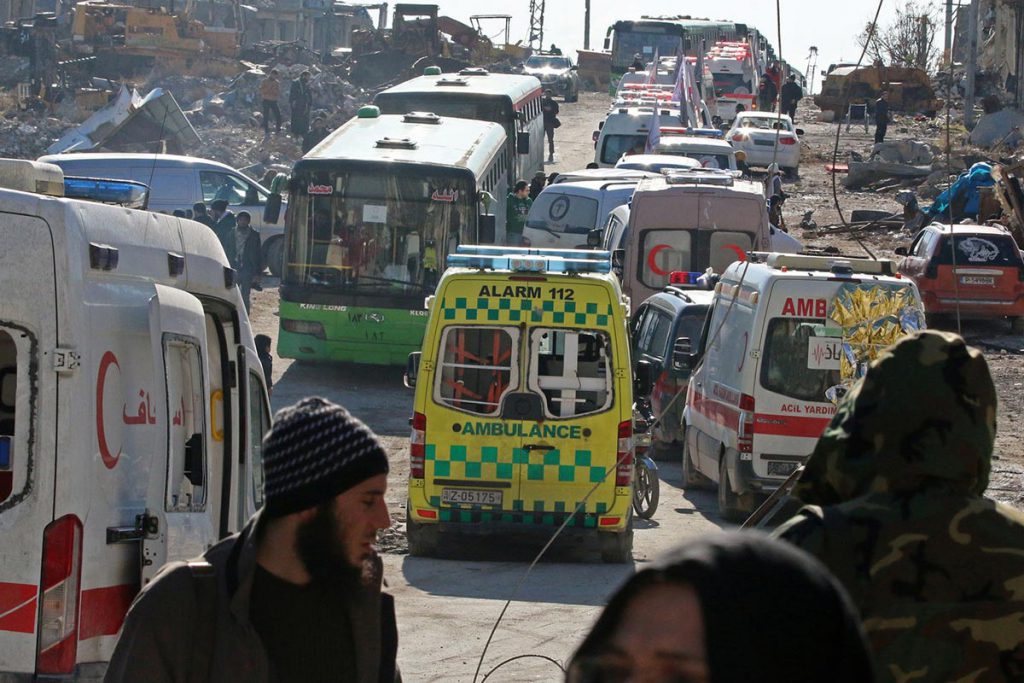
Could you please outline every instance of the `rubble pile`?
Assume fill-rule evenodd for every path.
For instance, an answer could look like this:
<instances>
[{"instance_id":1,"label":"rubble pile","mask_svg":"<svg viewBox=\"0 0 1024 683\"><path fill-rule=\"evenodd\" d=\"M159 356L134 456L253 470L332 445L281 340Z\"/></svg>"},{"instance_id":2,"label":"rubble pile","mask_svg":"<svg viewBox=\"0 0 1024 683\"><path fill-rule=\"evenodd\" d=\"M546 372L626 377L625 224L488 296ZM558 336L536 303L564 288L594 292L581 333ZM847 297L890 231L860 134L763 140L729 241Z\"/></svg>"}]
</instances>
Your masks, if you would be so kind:
<instances>
[{"instance_id":1,"label":"rubble pile","mask_svg":"<svg viewBox=\"0 0 1024 683\"><path fill-rule=\"evenodd\" d=\"M66 122L58 118L40 115L33 112L20 112L15 109L8 110L5 116L0 119L0 157L6 158L35 159L45 154L47 147L61 137L68 127Z\"/></svg>"}]
</instances>

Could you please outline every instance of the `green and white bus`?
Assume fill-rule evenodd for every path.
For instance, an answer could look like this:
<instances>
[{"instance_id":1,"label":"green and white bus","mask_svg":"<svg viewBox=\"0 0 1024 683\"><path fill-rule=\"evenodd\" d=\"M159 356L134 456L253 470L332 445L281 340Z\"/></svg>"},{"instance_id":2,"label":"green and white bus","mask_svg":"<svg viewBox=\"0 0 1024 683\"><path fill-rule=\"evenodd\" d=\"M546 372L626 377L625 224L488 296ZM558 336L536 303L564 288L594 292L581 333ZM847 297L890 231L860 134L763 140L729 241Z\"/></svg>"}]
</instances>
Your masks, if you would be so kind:
<instances>
[{"instance_id":1,"label":"green and white bus","mask_svg":"<svg viewBox=\"0 0 1024 683\"><path fill-rule=\"evenodd\" d=\"M542 92L540 81L532 75L492 73L482 68L467 68L455 73L441 73L437 67L428 67L424 75L406 81L377 94L373 101L386 114L401 114L411 111L430 111L440 115L498 123L505 129L509 153L515 162L510 166L508 179L511 186L518 179L530 180L537 171L543 170L545 147L543 119L540 103Z\"/></svg>"},{"instance_id":2,"label":"green and white bus","mask_svg":"<svg viewBox=\"0 0 1024 683\"><path fill-rule=\"evenodd\" d=\"M511 157L501 125L418 112L401 115L381 115L377 106L365 108L295 163L289 182L289 201L285 225L285 267L281 285L279 355L290 358L404 366L409 353L420 348L426 322L425 297L432 294L448 257L459 244L485 244L504 241L505 201Z\"/></svg>"}]
</instances>

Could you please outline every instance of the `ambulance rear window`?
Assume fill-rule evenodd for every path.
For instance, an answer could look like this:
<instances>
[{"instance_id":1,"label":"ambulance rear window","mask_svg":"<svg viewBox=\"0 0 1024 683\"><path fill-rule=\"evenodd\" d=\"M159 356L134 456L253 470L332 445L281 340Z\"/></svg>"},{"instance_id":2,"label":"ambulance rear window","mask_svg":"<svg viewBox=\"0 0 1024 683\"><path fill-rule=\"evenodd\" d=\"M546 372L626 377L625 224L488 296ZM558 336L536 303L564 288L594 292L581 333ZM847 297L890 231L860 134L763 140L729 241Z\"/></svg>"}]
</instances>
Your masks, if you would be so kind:
<instances>
[{"instance_id":1,"label":"ambulance rear window","mask_svg":"<svg viewBox=\"0 0 1024 683\"><path fill-rule=\"evenodd\" d=\"M518 388L518 365L517 350L518 331L514 328L476 326L471 327L450 327L444 330L440 352L438 380L435 389L435 400L440 403L461 410L483 415L498 415L502 396Z\"/></svg>"},{"instance_id":2,"label":"ambulance rear window","mask_svg":"<svg viewBox=\"0 0 1024 683\"><path fill-rule=\"evenodd\" d=\"M21 494L15 491L24 491L30 469L28 465L28 422L31 418L29 389L31 385L26 374L29 370L29 354L34 345L34 338L26 331L0 323L0 511L17 503ZM22 424L17 424L20 417Z\"/></svg>"},{"instance_id":3,"label":"ambulance rear window","mask_svg":"<svg viewBox=\"0 0 1024 683\"><path fill-rule=\"evenodd\" d=\"M795 399L814 402L827 402L826 390L841 383L841 376L838 366L834 369L813 369L809 353L811 337L825 337L825 321L821 319L806 319L776 317L769 322L761 368L761 385L768 390Z\"/></svg>"},{"instance_id":4,"label":"ambulance rear window","mask_svg":"<svg viewBox=\"0 0 1024 683\"><path fill-rule=\"evenodd\" d=\"M592 330L582 330L535 328L530 337L531 359L528 383L530 390L544 395L546 416L552 418L569 418L600 412L611 406L613 395L610 340L606 333Z\"/></svg>"}]
</instances>

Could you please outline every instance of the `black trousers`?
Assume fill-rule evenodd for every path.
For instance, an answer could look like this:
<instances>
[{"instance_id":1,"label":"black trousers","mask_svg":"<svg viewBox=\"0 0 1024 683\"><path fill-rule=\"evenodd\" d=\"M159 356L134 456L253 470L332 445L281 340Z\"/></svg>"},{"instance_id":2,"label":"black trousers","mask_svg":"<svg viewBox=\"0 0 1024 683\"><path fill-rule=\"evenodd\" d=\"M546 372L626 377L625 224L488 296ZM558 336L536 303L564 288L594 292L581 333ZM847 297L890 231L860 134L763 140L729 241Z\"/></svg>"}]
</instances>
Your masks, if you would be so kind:
<instances>
[{"instance_id":1,"label":"black trousers","mask_svg":"<svg viewBox=\"0 0 1024 683\"><path fill-rule=\"evenodd\" d=\"M545 132L548 142L549 156L553 156L555 151L554 140L554 136L555 130L554 126L549 126L545 125Z\"/></svg>"},{"instance_id":2,"label":"black trousers","mask_svg":"<svg viewBox=\"0 0 1024 683\"><path fill-rule=\"evenodd\" d=\"M874 138L874 143L879 143L883 142L887 132L888 122L882 123L876 123L876 128Z\"/></svg>"},{"instance_id":3,"label":"black trousers","mask_svg":"<svg viewBox=\"0 0 1024 683\"><path fill-rule=\"evenodd\" d=\"M278 103L276 100L262 100L263 127L265 132L269 133L270 115L272 112L275 117L275 131L280 132L282 118Z\"/></svg>"}]
</instances>

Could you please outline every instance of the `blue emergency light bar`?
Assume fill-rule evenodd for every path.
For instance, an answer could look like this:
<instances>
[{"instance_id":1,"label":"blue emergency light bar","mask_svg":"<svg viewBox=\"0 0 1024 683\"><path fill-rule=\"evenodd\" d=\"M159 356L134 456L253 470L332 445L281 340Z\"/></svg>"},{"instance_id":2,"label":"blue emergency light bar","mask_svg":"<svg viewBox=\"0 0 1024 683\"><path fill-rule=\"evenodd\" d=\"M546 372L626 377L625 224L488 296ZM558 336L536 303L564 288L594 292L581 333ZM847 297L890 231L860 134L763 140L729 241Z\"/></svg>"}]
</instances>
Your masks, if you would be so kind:
<instances>
[{"instance_id":1,"label":"blue emergency light bar","mask_svg":"<svg viewBox=\"0 0 1024 683\"><path fill-rule=\"evenodd\" d=\"M448 267L460 267L483 270L505 270L513 272L581 273L611 273L611 252L603 251L543 249L474 245L459 245L456 254L449 255L447 261Z\"/></svg>"},{"instance_id":2,"label":"blue emergency light bar","mask_svg":"<svg viewBox=\"0 0 1024 683\"><path fill-rule=\"evenodd\" d=\"M143 209L148 208L149 189L145 184L135 181L112 179L101 179L65 176L64 181L64 191L65 197L118 205L130 208Z\"/></svg>"}]
</instances>

